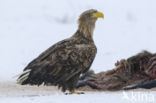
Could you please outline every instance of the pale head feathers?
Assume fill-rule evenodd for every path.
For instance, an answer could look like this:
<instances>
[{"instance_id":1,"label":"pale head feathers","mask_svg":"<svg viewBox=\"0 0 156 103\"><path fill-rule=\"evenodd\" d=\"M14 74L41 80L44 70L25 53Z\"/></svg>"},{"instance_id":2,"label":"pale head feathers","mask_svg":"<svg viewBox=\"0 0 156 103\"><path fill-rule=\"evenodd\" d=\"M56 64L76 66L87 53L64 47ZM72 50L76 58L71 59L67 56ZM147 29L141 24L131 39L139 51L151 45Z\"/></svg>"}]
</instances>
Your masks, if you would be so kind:
<instances>
[{"instance_id":1,"label":"pale head feathers","mask_svg":"<svg viewBox=\"0 0 156 103\"><path fill-rule=\"evenodd\" d=\"M78 20L78 30L83 33L85 37L90 38L92 38L94 29L95 27L95 23L97 19L97 18L101 17L102 18L105 16L100 12L98 12L98 11L94 9L89 9L91 10L88 10L82 13L80 16Z\"/></svg>"}]
</instances>

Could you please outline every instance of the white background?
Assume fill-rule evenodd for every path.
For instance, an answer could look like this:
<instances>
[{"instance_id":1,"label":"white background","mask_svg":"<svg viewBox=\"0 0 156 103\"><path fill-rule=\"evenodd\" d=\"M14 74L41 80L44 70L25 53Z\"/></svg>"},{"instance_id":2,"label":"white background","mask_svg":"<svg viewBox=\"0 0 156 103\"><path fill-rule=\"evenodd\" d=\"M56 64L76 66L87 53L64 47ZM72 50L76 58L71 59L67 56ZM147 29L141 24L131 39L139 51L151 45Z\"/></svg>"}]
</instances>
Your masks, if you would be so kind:
<instances>
[{"instance_id":1,"label":"white background","mask_svg":"<svg viewBox=\"0 0 156 103\"><path fill-rule=\"evenodd\" d=\"M94 40L98 48L98 52L95 60L91 68L97 72L108 70L113 68L116 61L123 58L127 58L143 50L147 50L151 52L156 52L156 40L156 1L154 0L0 0L0 81L15 81L17 79L12 77L22 72L23 68L32 60L36 57L42 52L55 43L61 40L71 36L77 29L77 20L79 15L84 11L88 9L96 9L99 11L103 12L105 16L104 20L100 19L97 21L96 26L94 33Z\"/></svg>"}]
</instances>

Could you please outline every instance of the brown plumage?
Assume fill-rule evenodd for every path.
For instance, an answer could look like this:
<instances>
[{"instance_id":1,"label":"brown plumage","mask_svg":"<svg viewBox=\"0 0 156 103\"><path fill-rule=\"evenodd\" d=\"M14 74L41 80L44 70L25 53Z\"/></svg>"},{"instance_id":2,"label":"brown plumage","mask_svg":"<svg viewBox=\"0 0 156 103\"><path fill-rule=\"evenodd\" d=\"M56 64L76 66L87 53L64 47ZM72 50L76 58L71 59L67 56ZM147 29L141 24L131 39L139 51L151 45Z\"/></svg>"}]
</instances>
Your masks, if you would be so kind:
<instances>
[{"instance_id":1,"label":"brown plumage","mask_svg":"<svg viewBox=\"0 0 156 103\"><path fill-rule=\"evenodd\" d=\"M71 91L69 92L74 92L74 90L77 84L80 74L88 71L95 57L97 50L93 40L93 32L97 18L101 17L102 18L104 17L102 13L92 9L86 11L81 14L79 18L78 23L79 24L78 29L74 35L70 37L55 44L45 51L35 59L26 66L23 72L18 79L18 83L23 85L27 84L34 85L40 85L43 83L51 83L54 85L58 85L56 86L61 87L63 92L67 90Z\"/></svg>"}]
</instances>

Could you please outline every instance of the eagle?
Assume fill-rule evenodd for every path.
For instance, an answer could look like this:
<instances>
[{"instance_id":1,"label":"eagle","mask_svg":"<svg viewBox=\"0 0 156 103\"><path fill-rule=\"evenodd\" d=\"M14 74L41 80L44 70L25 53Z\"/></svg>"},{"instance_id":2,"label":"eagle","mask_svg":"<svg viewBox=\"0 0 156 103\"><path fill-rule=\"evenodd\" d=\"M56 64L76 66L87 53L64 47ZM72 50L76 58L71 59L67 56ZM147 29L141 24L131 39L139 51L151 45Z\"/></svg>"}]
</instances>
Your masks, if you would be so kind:
<instances>
[{"instance_id":1,"label":"eagle","mask_svg":"<svg viewBox=\"0 0 156 103\"><path fill-rule=\"evenodd\" d=\"M104 14L94 9L91 9L86 11L81 14L78 20L78 30L70 37L61 41L60 41L53 45L42 53L36 58L29 63L24 69L22 74L18 77L17 82L18 84L25 85L27 84L32 85L38 85L50 83L53 85L58 86L64 93L67 89L71 94L80 94L82 93L75 90L75 89L77 85L80 75L87 72L91 66L92 63L96 55L97 51L97 49L94 43L93 37L93 33L95 26L95 24L98 18L104 18Z\"/></svg>"}]
</instances>

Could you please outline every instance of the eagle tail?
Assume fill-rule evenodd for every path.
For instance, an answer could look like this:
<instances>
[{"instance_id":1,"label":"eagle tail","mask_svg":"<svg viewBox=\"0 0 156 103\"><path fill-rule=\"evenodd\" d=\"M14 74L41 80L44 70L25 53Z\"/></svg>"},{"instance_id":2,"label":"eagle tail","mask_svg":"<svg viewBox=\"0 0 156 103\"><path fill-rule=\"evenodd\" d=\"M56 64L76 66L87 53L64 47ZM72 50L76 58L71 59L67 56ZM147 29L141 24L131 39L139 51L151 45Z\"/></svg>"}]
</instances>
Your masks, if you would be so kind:
<instances>
[{"instance_id":1,"label":"eagle tail","mask_svg":"<svg viewBox=\"0 0 156 103\"><path fill-rule=\"evenodd\" d=\"M25 71L21 74L20 75L20 76L17 80L18 85L19 84L23 84L23 82L27 80L31 71L31 69L29 69Z\"/></svg>"}]
</instances>

